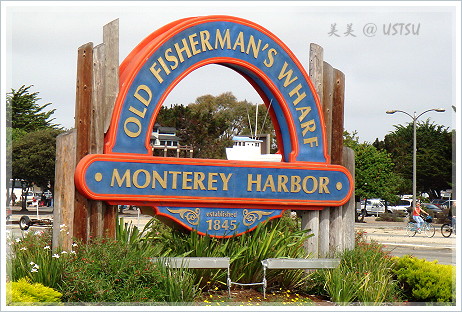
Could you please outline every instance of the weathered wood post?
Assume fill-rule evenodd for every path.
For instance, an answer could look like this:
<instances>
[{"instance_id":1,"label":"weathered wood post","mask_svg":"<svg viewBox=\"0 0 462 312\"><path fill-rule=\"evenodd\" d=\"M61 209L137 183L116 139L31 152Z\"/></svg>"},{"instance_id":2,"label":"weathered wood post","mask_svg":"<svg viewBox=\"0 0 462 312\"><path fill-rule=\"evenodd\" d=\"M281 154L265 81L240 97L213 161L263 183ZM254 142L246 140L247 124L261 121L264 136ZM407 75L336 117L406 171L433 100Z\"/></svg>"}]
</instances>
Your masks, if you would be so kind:
<instances>
[{"instance_id":1,"label":"weathered wood post","mask_svg":"<svg viewBox=\"0 0 462 312\"><path fill-rule=\"evenodd\" d=\"M104 136L108 129L114 104L118 91L119 60L118 19L104 26L103 31L103 43L93 48L93 43L88 43L78 48L76 98L75 129L57 138L57 162L55 175L57 183L55 190L55 201L53 235L53 247L70 248L74 237L85 242L92 236L98 236L107 235L111 237L115 237L116 208L99 201L88 200L75 189L74 182L74 174L76 165L81 158L90 153L103 153ZM66 232L66 239L62 234L64 227Z\"/></svg>"},{"instance_id":2,"label":"weathered wood post","mask_svg":"<svg viewBox=\"0 0 462 312\"><path fill-rule=\"evenodd\" d=\"M105 46L105 64L104 68L105 72L104 87L104 100L103 115L104 125L103 132L106 133L108 131L114 106L119 90L119 20L117 19L103 27L103 42ZM115 226L117 215L117 207L105 204L103 204L103 230L108 237L115 237Z\"/></svg>"},{"instance_id":3,"label":"weathered wood post","mask_svg":"<svg viewBox=\"0 0 462 312\"><path fill-rule=\"evenodd\" d=\"M343 142L344 120L344 95L345 79L344 74L340 71L334 68L333 73L333 87L332 124L332 130L331 139L332 143L331 152L331 160L332 164L344 165L343 162ZM334 254L336 251L340 251L344 249L343 242L344 227L351 226L343 222L343 206L335 207L330 209L330 226L331 230L329 238L329 250L330 254Z\"/></svg>"},{"instance_id":4,"label":"weathered wood post","mask_svg":"<svg viewBox=\"0 0 462 312\"><path fill-rule=\"evenodd\" d=\"M328 236L329 227L327 223L329 219L324 216L329 213L325 209L320 212L319 210L312 210L302 211L297 214L301 217L301 225L302 229L310 229L314 236L305 241L305 249L314 257L318 257L318 255L324 253L324 249L326 246L326 241L320 241L320 233L326 234L327 230L327 240ZM309 65L309 75L312 81L316 91L316 92L321 100L323 97L323 52L322 47L314 44L310 44ZM321 214L324 222L320 222Z\"/></svg>"},{"instance_id":5,"label":"weathered wood post","mask_svg":"<svg viewBox=\"0 0 462 312\"><path fill-rule=\"evenodd\" d=\"M90 130L92 126L90 117L92 100L93 78L93 43L87 43L79 48L78 52L77 71L76 101L75 118L75 126L77 135L76 142L76 163L90 152ZM88 234L89 224L88 215L89 204L88 199L81 194L76 189L75 194L73 228L73 236L81 240L85 243L88 238Z\"/></svg>"},{"instance_id":6,"label":"weathered wood post","mask_svg":"<svg viewBox=\"0 0 462 312\"><path fill-rule=\"evenodd\" d=\"M344 100L345 79L344 74L323 60L323 48L315 44L310 44L309 70L309 74L320 100L323 111L328 148L332 164L345 165L354 176L354 156L348 154L347 164L343 158ZM352 223L351 218L351 209L348 202L347 208L339 207L327 207L320 211L305 211L300 213L302 225L302 229L310 229L314 236L306 241L305 247L314 257L331 255L336 251L342 250L346 248L351 248L351 240L354 245L354 214ZM352 172L351 161L353 161L353 170Z\"/></svg>"},{"instance_id":7,"label":"weathered wood post","mask_svg":"<svg viewBox=\"0 0 462 312\"><path fill-rule=\"evenodd\" d=\"M58 136L56 142L56 152L55 177L54 199L53 220L53 228L52 239L53 249L60 247L69 251L72 244L72 235L69 234L73 232L74 204L75 185L74 187L74 169L76 165L75 154L76 156L76 130L73 129Z\"/></svg>"},{"instance_id":8,"label":"weathered wood post","mask_svg":"<svg viewBox=\"0 0 462 312\"><path fill-rule=\"evenodd\" d=\"M354 230L355 218L356 205L355 198L355 191L353 188L353 192L348 202L344 205L342 209L343 221L343 248L346 250L350 250L354 248L355 242L355 228ZM353 150L348 147L343 147L343 161L344 165L350 172L353 177L355 176L355 155Z\"/></svg>"}]
</instances>

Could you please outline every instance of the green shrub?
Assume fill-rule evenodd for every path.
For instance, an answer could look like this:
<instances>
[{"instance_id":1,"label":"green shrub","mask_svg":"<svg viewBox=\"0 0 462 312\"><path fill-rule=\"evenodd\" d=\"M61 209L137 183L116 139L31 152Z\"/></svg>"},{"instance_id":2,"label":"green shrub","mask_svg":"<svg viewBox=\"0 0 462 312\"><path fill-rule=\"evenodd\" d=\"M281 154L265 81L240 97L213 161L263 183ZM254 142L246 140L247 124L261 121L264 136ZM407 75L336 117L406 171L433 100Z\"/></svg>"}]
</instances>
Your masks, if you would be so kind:
<instances>
[{"instance_id":1,"label":"green shrub","mask_svg":"<svg viewBox=\"0 0 462 312\"><path fill-rule=\"evenodd\" d=\"M198 293L193 284L191 274L166 274L165 269L151 262L144 252L132 247L125 242L110 240L96 239L91 243L79 246L74 258L66 265L60 290L63 294L63 301L76 302L157 302L192 301ZM183 287L188 287L187 292L183 292ZM176 290L177 296L172 295Z\"/></svg>"},{"instance_id":2,"label":"green shrub","mask_svg":"<svg viewBox=\"0 0 462 312\"><path fill-rule=\"evenodd\" d=\"M61 280L64 266L68 259L72 258L73 253L64 251L56 250L52 251L51 246L51 228L44 231L28 231L23 237L9 240L10 247L10 251L7 258L7 272L10 280L17 281L22 278L26 278L33 283L40 283L48 287L57 288Z\"/></svg>"},{"instance_id":3,"label":"green shrub","mask_svg":"<svg viewBox=\"0 0 462 312\"><path fill-rule=\"evenodd\" d=\"M404 294L409 301L423 302L455 302L455 293L456 287L455 270L455 266L438 264L437 261L429 262L424 259L419 259L412 256L406 256L399 258L395 258L396 263L394 271Z\"/></svg>"},{"instance_id":4,"label":"green shrub","mask_svg":"<svg viewBox=\"0 0 462 312\"><path fill-rule=\"evenodd\" d=\"M30 305L39 303L46 304L59 303L62 294L55 290L51 288L45 286L39 283L30 284L25 277L15 282L8 282L6 285L6 305Z\"/></svg>"},{"instance_id":5,"label":"green shrub","mask_svg":"<svg viewBox=\"0 0 462 312\"><path fill-rule=\"evenodd\" d=\"M152 240L155 240L155 236L153 237L148 235L153 235L152 230L153 227L161 227L161 226L154 217L147 223L142 231L136 226L131 222L129 223L125 223L123 218L116 218L116 240L121 242L125 244L131 248L136 249L137 252L144 253L144 256L148 257L157 256L162 256L161 251L163 249L162 245L162 241L158 241L156 244L152 244Z\"/></svg>"},{"instance_id":6,"label":"green shrub","mask_svg":"<svg viewBox=\"0 0 462 312\"><path fill-rule=\"evenodd\" d=\"M309 289L314 290L327 295L335 302L339 304L348 304L352 302L359 302L363 304L377 305L387 302L394 302L399 300L399 289L396 282L393 278L393 268L394 262L391 258L388 253L384 251L382 245L375 242L368 243L365 241L363 233L357 233L356 238L356 244L354 249L343 251L339 256L341 260L339 267L331 270L318 270L312 274Z\"/></svg>"},{"instance_id":7,"label":"green shrub","mask_svg":"<svg viewBox=\"0 0 462 312\"><path fill-rule=\"evenodd\" d=\"M404 218L400 215L397 213L384 213L375 219L377 221L396 222L403 222L404 220Z\"/></svg>"},{"instance_id":8,"label":"green shrub","mask_svg":"<svg viewBox=\"0 0 462 312\"><path fill-rule=\"evenodd\" d=\"M173 302L180 303L191 302L195 299L200 296L200 291L198 287L194 281L194 276L192 271L184 268L180 269L172 269L168 268L163 264L158 262L155 264L160 273L162 278L159 281L159 288L162 289L164 296L163 301L173 303Z\"/></svg>"}]
</instances>

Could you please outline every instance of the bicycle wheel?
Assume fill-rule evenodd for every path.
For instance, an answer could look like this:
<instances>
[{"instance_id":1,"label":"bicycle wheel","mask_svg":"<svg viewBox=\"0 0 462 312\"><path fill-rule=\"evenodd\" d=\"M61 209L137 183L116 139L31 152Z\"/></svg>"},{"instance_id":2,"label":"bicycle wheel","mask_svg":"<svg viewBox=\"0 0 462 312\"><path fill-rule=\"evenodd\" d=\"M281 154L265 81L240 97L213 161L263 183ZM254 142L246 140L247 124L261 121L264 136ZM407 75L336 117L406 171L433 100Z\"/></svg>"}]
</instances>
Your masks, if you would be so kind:
<instances>
[{"instance_id":1,"label":"bicycle wheel","mask_svg":"<svg viewBox=\"0 0 462 312\"><path fill-rule=\"evenodd\" d=\"M453 231L451 226L449 225L451 224L443 224L441 227L441 232L444 237L450 237L452 233L452 231Z\"/></svg>"},{"instance_id":2,"label":"bicycle wheel","mask_svg":"<svg viewBox=\"0 0 462 312\"><path fill-rule=\"evenodd\" d=\"M408 222L406 228L406 234L410 237L412 237L416 235L417 229L415 225L416 224L412 222Z\"/></svg>"},{"instance_id":3,"label":"bicycle wheel","mask_svg":"<svg viewBox=\"0 0 462 312\"><path fill-rule=\"evenodd\" d=\"M433 224L431 223L425 223L423 227L423 229L425 233L426 236L430 238L434 236L435 234L435 228Z\"/></svg>"}]
</instances>

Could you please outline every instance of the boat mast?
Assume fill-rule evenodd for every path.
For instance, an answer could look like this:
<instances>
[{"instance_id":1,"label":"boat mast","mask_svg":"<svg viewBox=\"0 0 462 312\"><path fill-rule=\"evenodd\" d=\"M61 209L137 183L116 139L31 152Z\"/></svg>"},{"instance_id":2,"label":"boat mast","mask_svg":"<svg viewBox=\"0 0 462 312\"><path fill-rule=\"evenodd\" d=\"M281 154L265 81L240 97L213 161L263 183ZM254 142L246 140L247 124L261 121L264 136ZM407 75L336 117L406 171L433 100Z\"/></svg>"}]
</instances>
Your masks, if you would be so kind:
<instances>
[{"instance_id":1,"label":"boat mast","mask_svg":"<svg viewBox=\"0 0 462 312\"><path fill-rule=\"evenodd\" d=\"M258 106L259 106L257 102L256 107L256 114L255 121L256 119L255 126L255 132L254 139L257 139L257 135L258 121Z\"/></svg>"}]
</instances>

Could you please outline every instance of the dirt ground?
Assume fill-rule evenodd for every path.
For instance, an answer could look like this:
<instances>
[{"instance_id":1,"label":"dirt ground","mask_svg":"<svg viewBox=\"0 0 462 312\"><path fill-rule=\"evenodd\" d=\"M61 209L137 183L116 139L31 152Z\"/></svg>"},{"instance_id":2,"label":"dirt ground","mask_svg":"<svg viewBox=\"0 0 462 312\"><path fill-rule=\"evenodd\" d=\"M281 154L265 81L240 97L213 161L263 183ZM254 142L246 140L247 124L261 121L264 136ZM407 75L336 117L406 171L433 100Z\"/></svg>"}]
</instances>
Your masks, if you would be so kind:
<instances>
[{"instance_id":1,"label":"dirt ground","mask_svg":"<svg viewBox=\"0 0 462 312\"><path fill-rule=\"evenodd\" d=\"M336 306L333 302L329 301L326 297L311 295L295 293L289 290L268 291L266 295L266 299L264 298L262 293L250 288L243 288L239 289L231 289L231 298L228 297L228 290L212 291L203 293L198 303L202 305L281 305L302 306L306 305L327 306Z\"/></svg>"}]
</instances>

